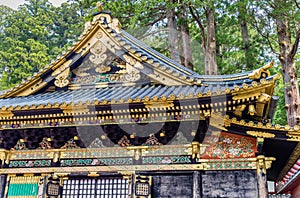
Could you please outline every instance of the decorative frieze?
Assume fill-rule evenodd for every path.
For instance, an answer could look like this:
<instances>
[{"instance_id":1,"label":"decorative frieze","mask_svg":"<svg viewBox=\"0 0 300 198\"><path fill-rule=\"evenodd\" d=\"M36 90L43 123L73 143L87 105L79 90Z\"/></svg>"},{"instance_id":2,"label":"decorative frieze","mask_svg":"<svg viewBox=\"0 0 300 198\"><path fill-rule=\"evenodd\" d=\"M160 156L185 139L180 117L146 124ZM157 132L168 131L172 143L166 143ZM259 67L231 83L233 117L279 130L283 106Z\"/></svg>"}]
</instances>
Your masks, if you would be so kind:
<instances>
[{"instance_id":1,"label":"decorative frieze","mask_svg":"<svg viewBox=\"0 0 300 198\"><path fill-rule=\"evenodd\" d=\"M8 163L8 167L0 169L0 173L14 172L11 168L21 170L23 168L30 168L30 172L38 171L34 167L41 167L46 168L41 171L47 171L47 168L56 168L52 166L76 168L74 167L107 167L101 169L109 171L109 167L114 167L114 170L161 170L173 170L176 166L176 170L240 170L249 169L266 170L270 168L272 162L276 159L262 156L245 158L219 159L212 158L204 159L199 158L195 159L192 156L192 144L188 145L145 146L119 147L94 148L90 149L58 149L40 150L31 154L29 150L19 151L7 151L6 155ZM199 144L199 152L202 153L203 149L203 145ZM38 156L43 157L41 156L51 157L50 159L40 158ZM25 153L22 155L19 153ZM17 160L13 158L19 158Z\"/></svg>"},{"instance_id":2,"label":"decorative frieze","mask_svg":"<svg viewBox=\"0 0 300 198\"><path fill-rule=\"evenodd\" d=\"M255 138L251 138L238 135L231 134L224 132L214 132L209 136L205 137L203 144L208 145L205 150L201 156L201 158L210 159L212 158L217 159L244 158L253 157L255 157L256 149L256 140Z\"/></svg>"},{"instance_id":3,"label":"decorative frieze","mask_svg":"<svg viewBox=\"0 0 300 198\"><path fill-rule=\"evenodd\" d=\"M128 165L132 165L133 163L133 159L131 158L100 158L98 159L62 159L60 162L60 163L62 167L69 166L108 166L113 166Z\"/></svg>"},{"instance_id":4,"label":"decorative frieze","mask_svg":"<svg viewBox=\"0 0 300 198\"><path fill-rule=\"evenodd\" d=\"M52 160L24 160L16 161L14 160L9 162L9 168L24 168L41 167L50 167L51 165Z\"/></svg>"},{"instance_id":5,"label":"decorative frieze","mask_svg":"<svg viewBox=\"0 0 300 198\"><path fill-rule=\"evenodd\" d=\"M187 164L192 163L192 161L191 156L164 156L166 157L158 156L155 156L151 157L142 157L142 164Z\"/></svg>"}]
</instances>

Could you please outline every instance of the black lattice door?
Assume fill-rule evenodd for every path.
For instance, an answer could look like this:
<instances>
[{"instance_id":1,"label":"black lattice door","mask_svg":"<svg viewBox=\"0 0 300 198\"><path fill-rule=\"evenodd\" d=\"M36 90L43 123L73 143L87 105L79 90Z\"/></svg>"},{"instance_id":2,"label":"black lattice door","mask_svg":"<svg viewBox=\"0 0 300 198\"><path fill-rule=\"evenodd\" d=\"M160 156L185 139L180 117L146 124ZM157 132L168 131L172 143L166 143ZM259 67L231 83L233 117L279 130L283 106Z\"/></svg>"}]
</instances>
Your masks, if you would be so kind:
<instances>
[{"instance_id":1,"label":"black lattice door","mask_svg":"<svg viewBox=\"0 0 300 198\"><path fill-rule=\"evenodd\" d=\"M65 180L63 184L62 198L128 198L129 193L129 184L128 180L120 178L102 178L92 179L86 178L88 179L73 179Z\"/></svg>"}]
</instances>

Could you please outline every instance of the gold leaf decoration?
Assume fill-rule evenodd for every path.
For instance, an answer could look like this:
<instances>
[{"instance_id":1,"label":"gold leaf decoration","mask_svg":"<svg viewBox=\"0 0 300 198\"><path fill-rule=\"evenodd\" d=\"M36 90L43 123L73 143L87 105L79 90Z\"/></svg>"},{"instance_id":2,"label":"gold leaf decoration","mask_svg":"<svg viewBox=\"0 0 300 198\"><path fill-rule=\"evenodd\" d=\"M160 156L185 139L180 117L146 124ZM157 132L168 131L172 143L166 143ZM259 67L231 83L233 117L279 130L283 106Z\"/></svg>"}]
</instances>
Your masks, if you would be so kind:
<instances>
[{"instance_id":1,"label":"gold leaf decoration","mask_svg":"<svg viewBox=\"0 0 300 198\"><path fill-rule=\"evenodd\" d=\"M275 134L270 133L266 132L254 131L247 131L247 135L248 134L255 137L270 138L274 138L275 136Z\"/></svg>"}]
</instances>

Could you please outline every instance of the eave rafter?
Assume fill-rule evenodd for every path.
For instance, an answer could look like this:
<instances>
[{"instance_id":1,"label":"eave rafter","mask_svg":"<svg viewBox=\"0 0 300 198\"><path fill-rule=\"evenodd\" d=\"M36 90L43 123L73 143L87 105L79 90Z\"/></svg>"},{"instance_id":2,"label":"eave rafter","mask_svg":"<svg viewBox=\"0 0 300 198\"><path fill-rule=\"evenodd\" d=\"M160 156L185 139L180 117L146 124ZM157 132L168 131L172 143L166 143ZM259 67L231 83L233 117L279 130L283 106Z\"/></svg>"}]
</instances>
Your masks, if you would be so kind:
<instances>
[{"instance_id":1,"label":"eave rafter","mask_svg":"<svg viewBox=\"0 0 300 198\"><path fill-rule=\"evenodd\" d=\"M294 151L293 155L291 155L287 163L283 169L281 171L278 178L279 178L278 183L277 181L276 192L279 193L285 193L290 191L296 187L298 186L300 179L300 160L299 156L300 150L300 144L298 144Z\"/></svg>"},{"instance_id":2,"label":"eave rafter","mask_svg":"<svg viewBox=\"0 0 300 198\"><path fill-rule=\"evenodd\" d=\"M249 79L254 79L267 78L265 77L270 76L270 71L268 70L274 66L274 61L273 61L268 64L251 72L252 73L248 74Z\"/></svg>"},{"instance_id":3,"label":"eave rafter","mask_svg":"<svg viewBox=\"0 0 300 198\"><path fill-rule=\"evenodd\" d=\"M68 103L62 102L46 103L40 103L32 104L28 106L27 104L22 106L17 104L13 105L13 99L6 105L1 106L2 111L11 111L9 112L24 110L28 110L49 109L61 107L63 108L67 105L73 106L88 105L88 106L114 104L122 104L137 103L142 102L144 103L172 101L176 100L193 99L209 98L218 97L226 97L229 95L233 96L232 99L226 102L234 104L241 103L246 101L257 100L266 89L274 86L274 78L268 81L263 78L259 84L254 80L251 86L244 84L240 87L236 86L232 89L228 88L222 90L218 89L214 93L209 90L205 92L198 91L197 93L190 93L175 95L175 94L155 96L150 97L146 96L143 99L138 96L134 98L129 97L124 99L123 97L118 100L114 100L108 101L106 99L98 100L97 99L93 100L77 101L75 104L73 101ZM18 101L19 104L22 100L20 97ZM3 98L2 101L6 101ZM12 117L7 117L8 119ZM1 105L1 99L0 104Z\"/></svg>"},{"instance_id":4,"label":"eave rafter","mask_svg":"<svg viewBox=\"0 0 300 198\"><path fill-rule=\"evenodd\" d=\"M292 141L299 142L300 140L300 127L298 126L291 127L290 125L283 126L276 124L274 125L270 123L255 122L251 121L239 120L233 117L234 118L229 118L229 116L225 116L224 118L224 122L226 127L229 131L238 131L244 134L244 135L248 135L259 138L271 138L281 140Z\"/></svg>"}]
</instances>

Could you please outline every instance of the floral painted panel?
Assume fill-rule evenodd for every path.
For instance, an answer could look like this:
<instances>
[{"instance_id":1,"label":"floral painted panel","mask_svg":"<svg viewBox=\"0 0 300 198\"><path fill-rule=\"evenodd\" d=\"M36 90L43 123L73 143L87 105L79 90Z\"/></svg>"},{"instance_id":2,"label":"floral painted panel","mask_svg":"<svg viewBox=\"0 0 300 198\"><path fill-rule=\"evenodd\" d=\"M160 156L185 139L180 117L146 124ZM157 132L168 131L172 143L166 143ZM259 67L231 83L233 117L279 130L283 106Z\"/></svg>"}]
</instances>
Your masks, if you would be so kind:
<instances>
[{"instance_id":1,"label":"floral painted panel","mask_svg":"<svg viewBox=\"0 0 300 198\"><path fill-rule=\"evenodd\" d=\"M212 134L206 137L205 138L203 144L207 146L204 153L201 156L201 158L206 159L215 159L236 158L244 158L255 157L256 147L256 139L254 138L247 137L228 133L224 132L212 132Z\"/></svg>"}]
</instances>

